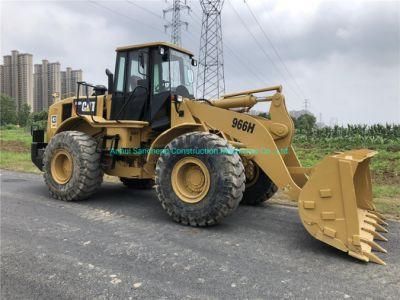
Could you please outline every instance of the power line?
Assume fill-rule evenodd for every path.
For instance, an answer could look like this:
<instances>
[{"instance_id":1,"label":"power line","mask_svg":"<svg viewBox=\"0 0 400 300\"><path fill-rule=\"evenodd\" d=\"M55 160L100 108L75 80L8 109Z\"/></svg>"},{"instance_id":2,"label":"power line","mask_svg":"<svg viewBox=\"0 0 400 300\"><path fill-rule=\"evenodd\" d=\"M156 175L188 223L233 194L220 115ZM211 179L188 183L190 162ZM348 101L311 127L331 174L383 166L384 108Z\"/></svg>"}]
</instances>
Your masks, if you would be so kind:
<instances>
[{"instance_id":1,"label":"power line","mask_svg":"<svg viewBox=\"0 0 400 300\"><path fill-rule=\"evenodd\" d=\"M134 22L136 23L134 24L140 23L144 25L148 28L150 28L156 31L161 32L164 34L166 33L162 31L162 30L156 27L145 23L138 19L133 18L120 12L103 5L95 1L93 1L89 0L88 2L94 5L102 8L124 17Z\"/></svg>"},{"instance_id":2,"label":"power line","mask_svg":"<svg viewBox=\"0 0 400 300\"><path fill-rule=\"evenodd\" d=\"M256 79L261 84L266 84L264 79L258 74L256 73L252 67L249 67L249 62L245 61L241 58L239 54L237 54L233 48L229 43L225 41L224 43L224 47L228 50L227 54L231 57L232 57L241 65L251 73L255 80ZM162 16L132 1L126 0L126 2L132 5L137 7L142 10L154 16L155 17L163 20ZM194 18L190 19L199 27L199 33L201 30L201 18L197 13L195 9L194 11L191 7L190 9L190 13ZM193 42L198 43L198 38L197 40L190 34L184 35Z\"/></svg>"},{"instance_id":3,"label":"power line","mask_svg":"<svg viewBox=\"0 0 400 300\"><path fill-rule=\"evenodd\" d=\"M260 49L264 55L271 63L275 69L280 75L287 83L289 82L286 78L286 77L280 70L274 61L270 56L265 50L263 46L262 46L257 38L237 11L234 7L230 2L229 0L227 1L234 12L237 16L239 20L245 28L257 45ZM302 98L300 94L295 90L297 89L292 89L293 92L300 98Z\"/></svg>"},{"instance_id":4,"label":"power line","mask_svg":"<svg viewBox=\"0 0 400 300\"><path fill-rule=\"evenodd\" d=\"M126 0L126 2L141 9L154 16L163 20L163 17L160 15L156 13L155 13L151 10L136 3L132 1Z\"/></svg>"},{"instance_id":5,"label":"power line","mask_svg":"<svg viewBox=\"0 0 400 300\"><path fill-rule=\"evenodd\" d=\"M228 51L228 55L233 58L244 68L249 71L256 80L261 84L265 84L265 80L261 76L255 72L253 68L249 67L249 62L245 61L241 58L239 54L237 54L233 48L229 43L225 41L224 46ZM126 0L127 3L138 8L159 19L163 20L162 16L132 1ZM196 18L191 18L199 27L199 33L201 30L200 16L192 8L189 13ZM94 1L88 1L93 4L99 6L116 14L121 15L121 13L109 8ZM199 39L195 39L190 33L184 36L192 41L197 44ZM138 22L138 20L122 14L122 16L131 20L132 21ZM165 33L161 29L156 29L159 31ZM155 29L157 28L152 28Z\"/></svg>"},{"instance_id":6,"label":"power line","mask_svg":"<svg viewBox=\"0 0 400 300\"><path fill-rule=\"evenodd\" d=\"M265 84L265 80L258 74L255 72L253 68L249 67L249 63L248 61L244 61L233 49L233 48L225 39L224 44L224 48L228 49L228 55L232 56L235 60L236 61L237 61L255 77L261 84ZM196 18L192 18L192 19L197 25L201 27L200 18L197 14L192 8L191 10L191 14Z\"/></svg>"},{"instance_id":7,"label":"power line","mask_svg":"<svg viewBox=\"0 0 400 300\"><path fill-rule=\"evenodd\" d=\"M264 36L270 44L274 52L278 58L281 62L284 67L284 68L295 84L304 98L305 98L305 96L303 90L298 83L292 74L282 58L274 44L259 22L250 6L247 2L248 1L244 0L244 2L246 6L250 12L253 18L262 32Z\"/></svg>"}]
</instances>

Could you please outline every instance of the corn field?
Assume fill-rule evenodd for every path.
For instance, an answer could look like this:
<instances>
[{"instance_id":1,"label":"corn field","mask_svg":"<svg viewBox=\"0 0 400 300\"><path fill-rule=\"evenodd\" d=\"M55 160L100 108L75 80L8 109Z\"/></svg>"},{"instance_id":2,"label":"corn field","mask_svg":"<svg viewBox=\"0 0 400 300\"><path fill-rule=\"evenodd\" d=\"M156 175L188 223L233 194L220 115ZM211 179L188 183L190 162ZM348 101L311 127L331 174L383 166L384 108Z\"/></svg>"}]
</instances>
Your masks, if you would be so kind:
<instances>
[{"instance_id":1,"label":"corn field","mask_svg":"<svg viewBox=\"0 0 400 300\"><path fill-rule=\"evenodd\" d=\"M374 145L392 145L400 147L400 125L390 124L383 125L379 124L373 125L347 125L347 127L338 126L330 127L316 128L306 131L301 129L296 132L295 141L299 143L313 143L338 144L345 147L347 145L361 145L365 146Z\"/></svg>"}]
</instances>

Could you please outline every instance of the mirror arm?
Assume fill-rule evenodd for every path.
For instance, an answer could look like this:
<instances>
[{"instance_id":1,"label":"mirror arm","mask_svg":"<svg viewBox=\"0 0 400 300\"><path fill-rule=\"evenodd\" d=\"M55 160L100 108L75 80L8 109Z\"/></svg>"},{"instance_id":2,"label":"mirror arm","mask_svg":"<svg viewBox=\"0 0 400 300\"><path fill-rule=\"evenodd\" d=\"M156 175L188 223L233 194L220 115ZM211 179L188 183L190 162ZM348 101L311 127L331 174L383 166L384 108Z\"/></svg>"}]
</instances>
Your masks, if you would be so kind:
<instances>
[{"instance_id":1,"label":"mirror arm","mask_svg":"<svg viewBox=\"0 0 400 300\"><path fill-rule=\"evenodd\" d=\"M109 69L106 69L106 74L108 78L108 94L112 94L113 92L114 79L113 74Z\"/></svg>"}]
</instances>

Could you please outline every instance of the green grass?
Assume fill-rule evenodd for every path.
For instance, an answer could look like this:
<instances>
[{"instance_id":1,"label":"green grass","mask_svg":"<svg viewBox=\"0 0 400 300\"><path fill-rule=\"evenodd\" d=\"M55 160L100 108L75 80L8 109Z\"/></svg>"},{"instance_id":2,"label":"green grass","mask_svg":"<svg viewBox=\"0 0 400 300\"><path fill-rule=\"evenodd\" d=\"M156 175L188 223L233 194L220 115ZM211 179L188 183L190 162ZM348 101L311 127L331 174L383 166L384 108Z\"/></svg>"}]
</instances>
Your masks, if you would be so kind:
<instances>
[{"instance_id":1,"label":"green grass","mask_svg":"<svg viewBox=\"0 0 400 300\"><path fill-rule=\"evenodd\" d=\"M40 171L35 167L31 161L30 152L30 148L31 138L30 133L23 128L17 128L15 129L0 129L0 168L4 169L20 171L29 172L39 173Z\"/></svg>"},{"instance_id":2,"label":"green grass","mask_svg":"<svg viewBox=\"0 0 400 300\"><path fill-rule=\"evenodd\" d=\"M14 152L6 151L0 151L0 168L10 170L21 171L25 172L40 173L40 172L37 168L31 161L30 153L27 152L23 153Z\"/></svg>"},{"instance_id":3,"label":"green grass","mask_svg":"<svg viewBox=\"0 0 400 300\"><path fill-rule=\"evenodd\" d=\"M391 218L391 219L395 219L400 220L400 198L375 198L374 201L375 206L378 211Z\"/></svg>"},{"instance_id":4,"label":"green grass","mask_svg":"<svg viewBox=\"0 0 400 300\"><path fill-rule=\"evenodd\" d=\"M0 129L0 141L2 142L13 141L17 141L22 143L28 148L30 147L31 139L30 132L28 131L24 128L17 128L15 129Z\"/></svg>"},{"instance_id":5,"label":"green grass","mask_svg":"<svg viewBox=\"0 0 400 300\"><path fill-rule=\"evenodd\" d=\"M376 198L388 197L393 198L400 198L400 186L394 185L374 185L373 188L373 196Z\"/></svg>"}]
</instances>

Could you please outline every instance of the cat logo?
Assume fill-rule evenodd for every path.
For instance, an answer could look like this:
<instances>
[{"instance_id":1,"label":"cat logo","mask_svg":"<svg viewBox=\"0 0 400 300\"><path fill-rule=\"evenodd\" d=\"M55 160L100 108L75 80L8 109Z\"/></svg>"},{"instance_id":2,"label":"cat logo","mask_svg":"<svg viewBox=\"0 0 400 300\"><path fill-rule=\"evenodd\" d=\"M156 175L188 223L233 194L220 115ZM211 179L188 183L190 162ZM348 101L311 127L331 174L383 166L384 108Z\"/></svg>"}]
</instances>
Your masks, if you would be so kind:
<instances>
[{"instance_id":1,"label":"cat logo","mask_svg":"<svg viewBox=\"0 0 400 300\"><path fill-rule=\"evenodd\" d=\"M51 128L57 128L57 115L51 115Z\"/></svg>"}]
</instances>

